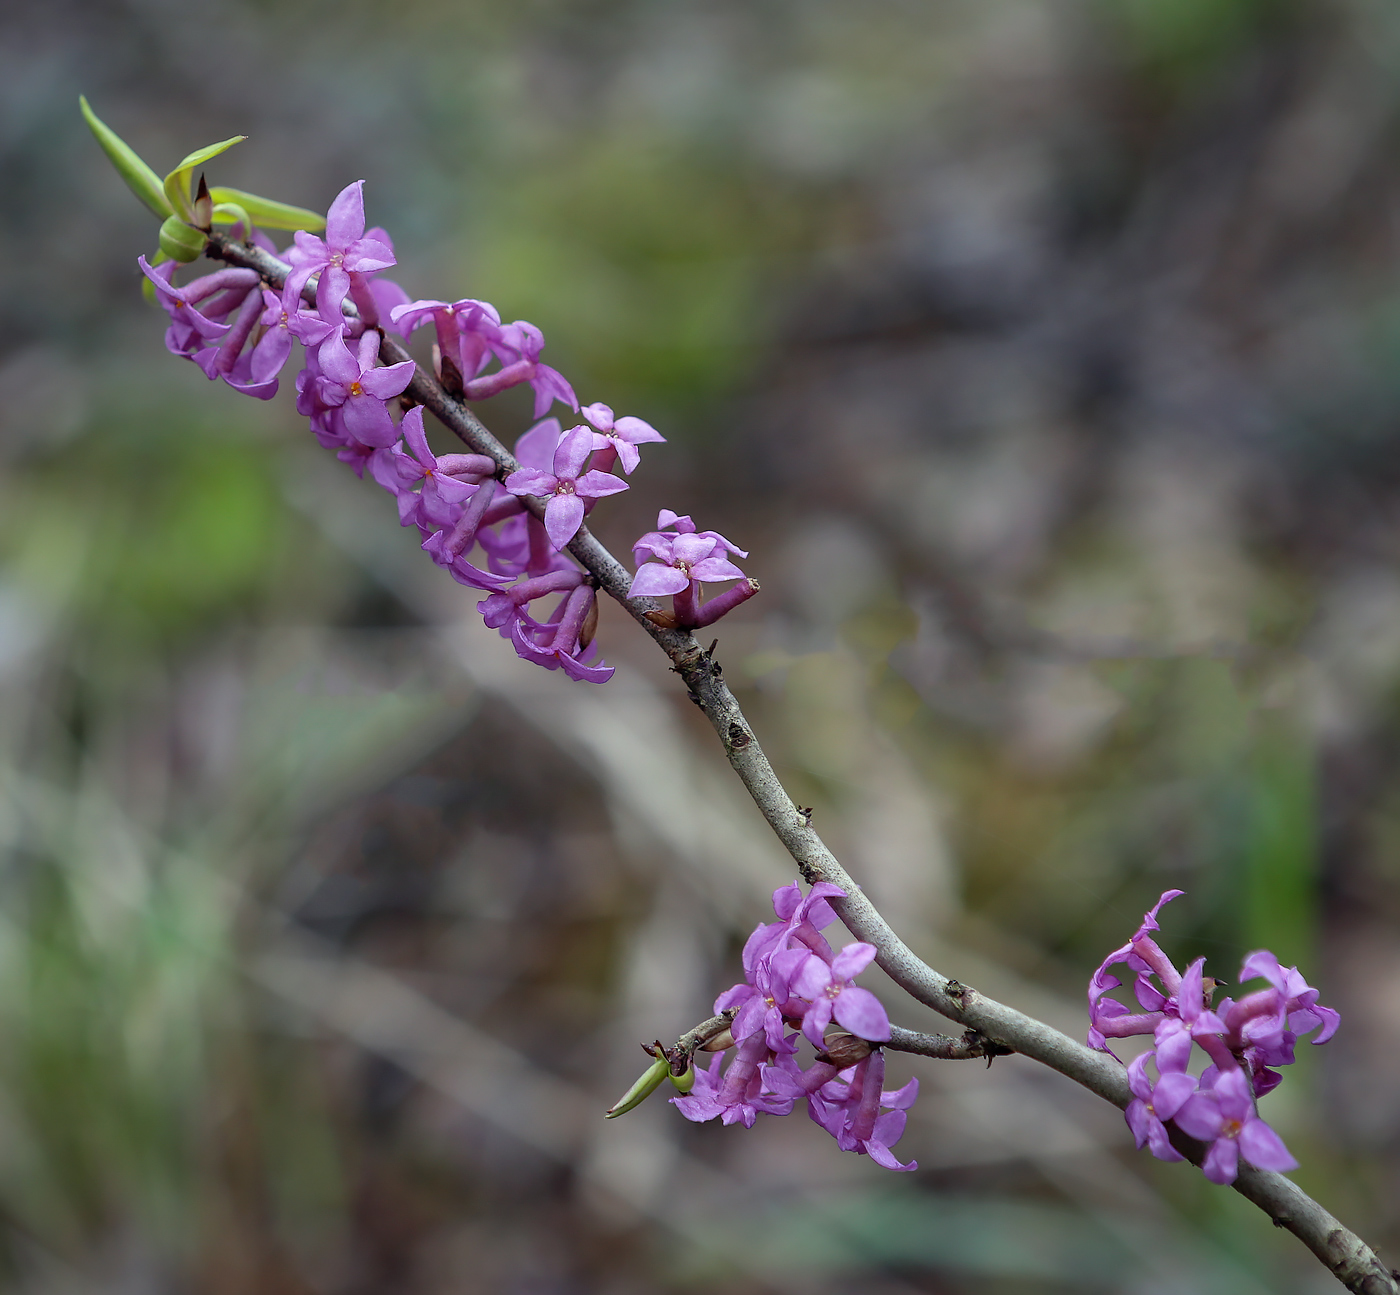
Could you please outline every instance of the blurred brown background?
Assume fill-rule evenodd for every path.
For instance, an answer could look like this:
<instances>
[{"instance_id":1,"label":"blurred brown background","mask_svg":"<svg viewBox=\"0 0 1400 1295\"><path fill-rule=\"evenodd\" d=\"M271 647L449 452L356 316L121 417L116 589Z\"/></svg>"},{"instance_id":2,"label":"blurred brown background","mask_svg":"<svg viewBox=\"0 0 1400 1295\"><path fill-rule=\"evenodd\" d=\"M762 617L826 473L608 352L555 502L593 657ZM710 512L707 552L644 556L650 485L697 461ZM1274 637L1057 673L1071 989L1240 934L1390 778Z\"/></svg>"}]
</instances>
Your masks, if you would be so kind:
<instances>
[{"instance_id":1,"label":"blurred brown background","mask_svg":"<svg viewBox=\"0 0 1400 1295\"><path fill-rule=\"evenodd\" d=\"M1294 1293L1336 1289L1301 1247L1233 1194L1134 1151L1120 1115L1031 1064L891 1063L925 1087L902 1144L920 1171L890 1176L794 1117L743 1130L688 1125L658 1100L617 1123L600 1117L644 1063L636 1042L685 1030L738 975L737 948L792 871L655 653L614 611L601 631L617 679L592 689L521 664L396 526L389 501L316 448L283 395L256 405L166 355L134 265L155 235L79 120L79 92L161 172L193 147L246 131L210 178L317 208L363 176L370 219L392 231L411 296L481 296L538 325L581 396L651 420L668 436L596 526L620 550L667 505L744 544L764 593L719 628L720 656L795 795L907 938L942 970L1082 1035L1086 978L1165 887L1189 892L1164 912L1167 950L1232 978L1242 952L1267 943L1345 1016L1335 1043L1304 1055L1265 1111L1303 1163L1297 1180L1400 1263L1400 708L1399 12L1384 0L1061 0L688 3L47 2L0 19L0 685L0 1273L15 1292L387 1293L644 1291ZM529 423L514 395L480 409L505 440ZM937 1025L888 992L900 1024Z\"/></svg>"}]
</instances>

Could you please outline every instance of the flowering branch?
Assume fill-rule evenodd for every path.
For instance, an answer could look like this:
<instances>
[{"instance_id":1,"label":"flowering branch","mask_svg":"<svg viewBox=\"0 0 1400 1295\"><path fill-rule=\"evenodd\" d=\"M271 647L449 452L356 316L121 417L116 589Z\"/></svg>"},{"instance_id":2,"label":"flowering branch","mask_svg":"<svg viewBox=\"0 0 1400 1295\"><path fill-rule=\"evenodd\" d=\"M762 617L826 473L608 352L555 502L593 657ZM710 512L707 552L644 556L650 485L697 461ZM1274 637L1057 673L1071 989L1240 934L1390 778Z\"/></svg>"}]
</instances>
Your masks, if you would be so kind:
<instances>
[{"instance_id":1,"label":"flowering branch","mask_svg":"<svg viewBox=\"0 0 1400 1295\"><path fill-rule=\"evenodd\" d=\"M1135 1100L1126 1071L1113 1057L1085 1046L1045 1024L943 975L915 956L836 859L782 785L724 678L720 663L677 618L648 596L628 597L635 578L581 523L563 547L586 569L591 583L614 598L660 646L720 738L729 762L809 885L827 884L832 908L857 940L873 947L876 963L913 998L966 1028L961 1039L891 1027L884 1048L943 1059L966 1059L1020 1053L1059 1072L1124 1110ZM1367 1245L1282 1174L1245 1165L1241 1164L1232 1185L1280 1225L1293 1232L1348 1289L1363 1295L1400 1295L1400 1282ZM380 330L377 361L385 367L414 364L401 397L429 410L475 454L491 459L497 482L521 472L521 464L442 381L413 362L406 350ZM273 290L282 289L294 268L264 250L215 231L208 236L205 255L254 272ZM696 1050L725 1036L733 1010L701 1024L656 1056L678 1081ZM1172 1127L1171 1145L1198 1166L1206 1159L1208 1147ZM549 506L537 496L521 495L524 509L545 524ZM854 1052L840 1057L829 1040L828 1062L851 1064ZM358 314L354 301L342 299L341 310L352 319ZM316 288L303 277L301 293L315 301ZM676 1101L696 1103L707 1100L693 1094ZM869 1054L872 1046L848 1034L858 1044Z\"/></svg>"}]
</instances>

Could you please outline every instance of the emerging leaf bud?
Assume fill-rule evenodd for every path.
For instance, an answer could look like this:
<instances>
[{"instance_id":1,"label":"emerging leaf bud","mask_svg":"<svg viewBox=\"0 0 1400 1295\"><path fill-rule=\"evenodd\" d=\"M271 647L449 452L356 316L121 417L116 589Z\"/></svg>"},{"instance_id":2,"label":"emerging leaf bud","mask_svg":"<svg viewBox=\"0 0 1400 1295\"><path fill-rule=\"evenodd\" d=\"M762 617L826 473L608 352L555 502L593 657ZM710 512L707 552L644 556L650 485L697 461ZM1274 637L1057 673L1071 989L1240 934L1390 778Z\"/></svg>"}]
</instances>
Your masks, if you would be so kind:
<instances>
[{"instance_id":1,"label":"emerging leaf bud","mask_svg":"<svg viewBox=\"0 0 1400 1295\"><path fill-rule=\"evenodd\" d=\"M605 1113L605 1118L615 1118L633 1109L648 1097L671 1074L669 1061L663 1052L656 1060L631 1087L617 1103Z\"/></svg>"},{"instance_id":2,"label":"emerging leaf bud","mask_svg":"<svg viewBox=\"0 0 1400 1295\"><path fill-rule=\"evenodd\" d=\"M682 1075L669 1074L670 1081L681 1094L688 1094L694 1086L696 1077L695 1067L692 1063L687 1066Z\"/></svg>"},{"instance_id":3,"label":"emerging leaf bud","mask_svg":"<svg viewBox=\"0 0 1400 1295\"><path fill-rule=\"evenodd\" d=\"M203 252L207 241L206 234L188 224L180 216L171 216L164 221L160 228L159 245L161 252L171 259L181 263L188 263L198 259Z\"/></svg>"},{"instance_id":4,"label":"emerging leaf bud","mask_svg":"<svg viewBox=\"0 0 1400 1295\"><path fill-rule=\"evenodd\" d=\"M201 173L193 208L193 219L191 223L207 234L212 230L214 205L203 173Z\"/></svg>"}]
</instances>

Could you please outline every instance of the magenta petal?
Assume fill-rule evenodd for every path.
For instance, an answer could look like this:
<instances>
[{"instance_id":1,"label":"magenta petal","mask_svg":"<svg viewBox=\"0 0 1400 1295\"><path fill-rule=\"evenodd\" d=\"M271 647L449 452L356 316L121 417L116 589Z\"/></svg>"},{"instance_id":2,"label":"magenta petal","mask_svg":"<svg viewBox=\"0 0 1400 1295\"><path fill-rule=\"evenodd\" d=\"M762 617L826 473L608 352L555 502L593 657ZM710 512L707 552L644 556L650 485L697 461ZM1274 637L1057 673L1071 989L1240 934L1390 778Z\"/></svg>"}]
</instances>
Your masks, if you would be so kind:
<instances>
[{"instance_id":1,"label":"magenta petal","mask_svg":"<svg viewBox=\"0 0 1400 1295\"><path fill-rule=\"evenodd\" d=\"M556 476L571 480L579 477L593 448L593 431L581 425L568 430L559 441L553 456L553 470Z\"/></svg>"},{"instance_id":2,"label":"magenta petal","mask_svg":"<svg viewBox=\"0 0 1400 1295\"><path fill-rule=\"evenodd\" d=\"M767 1011L767 1005L763 998L755 993L743 1005L731 1025L732 1036L736 1041L740 1041L764 1028Z\"/></svg>"},{"instance_id":3,"label":"magenta petal","mask_svg":"<svg viewBox=\"0 0 1400 1295\"><path fill-rule=\"evenodd\" d=\"M546 507L545 526L551 542L556 550L561 550L576 536L584 516L584 503L577 495L556 495L550 498Z\"/></svg>"},{"instance_id":4,"label":"magenta petal","mask_svg":"<svg viewBox=\"0 0 1400 1295\"><path fill-rule=\"evenodd\" d=\"M1235 1139L1221 1138L1214 1142L1208 1151L1202 1166L1203 1173L1208 1180L1221 1185L1231 1184L1237 1178L1239 1149Z\"/></svg>"},{"instance_id":5,"label":"magenta petal","mask_svg":"<svg viewBox=\"0 0 1400 1295\"><path fill-rule=\"evenodd\" d=\"M362 190L364 181L358 180L345 187L331 204L327 214L325 241L329 247L342 250L364 235L365 221Z\"/></svg>"},{"instance_id":6,"label":"magenta petal","mask_svg":"<svg viewBox=\"0 0 1400 1295\"><path fill-rule=\"evenodd\" d=\"M897 1110L906 1110L912 1106L917 1097L919 1089L919 1079L913 1076L904 1086L896 1090L883 1092L880 1100L881 1106ZM877 1120L876 1130L878 1136L882 1124ZM898 1140L897 1138L883 1139L888 1143Z\"/></svg>"},{"instance_id":7,"label":"magenta petal","mask_svg":"<svg viewBox=\"0 0 1400 1295\"><path fill-rule=\"evenodd\" d=\"M1249 1120L1239 1134L1239 1149L1245 1159L1259 1168L1281 1172L1296 1169L1298 1165L1276 1132L1264 1121L1256 1117Z\"/></svg>"},{"instance_id":8,"label":"magenta petal","mask_svg":"<svg viewBox=\"0 0 1400 1295\"><path fill-rule=\"evenodd\" d=\"M736 984L716 998L713 1009L716 1014L720 1013L731 1007L741 1006L757 995L753 987L747 984Z\"/></svg>"},{"instance_id":9,"label":"magenta petal","mask_svg":"<svg viewBox=\"0 0 1400 1295\"><path fill-rule=\"evenodd\" d=\"M348 388L350 384L360 379L361 371L355 357L339 336L332 336L323 343L317 353L317 360L325 377L342 386Z\"/></svg>"},{"instance_id":10,"label":"magenta petal","mask_svg":"<svg viewBox=\"0 0 1400 1295\"><path fill-rule=\"evenodd\" d=\"M1202 1141L1211 1141L1219 1136L1223 1121L1218 1105L1208 1097L1196 1093L1187 1099L1173 1117L1177 1125L1190 1136Z\"/></svg>"},{"instance_id":11,"label":"magenta petal","mask_svg":"<svg viewBox=\"0 0 1400 1295\"><path fill-rule=\"evenodd\" d=\"M627 416L616 420L615 430L624 440L633 444L652 443L664 443L665 439L654 427L639 418Z\"/></svg>"},{"instance_id":12,"label":"magenta petal","mask_svg":"<svg viewBox=\"0 0 1400 1295\"><path fill-rule=\"evenodd\" d=\"M863 971L874 960L877 951L873 945L862 942L854 942L844 947L834 958L831 969L832 978L839 981L852 979Z\"/></svg>"},{"instance_id":13,"label":"magenta petal","mask_svg":"<svg viewBox=\"0 0 1400 1295\"><path fill-rule=\"evenodd\" d=\"M837 1022L852 1033L871 1042L886 1042L890 1036L890 1026L887 1014L877 997L869 991L856 987L850 987L843 990L835 1000L833 1014Z\"/></svg>"},{"instance_id":14,"label":"magenta petal","mask_svg":"<svg viewBox=\"0 0 1400 1295\"><path fill-rule=\"evenodd\" d=\"M616 669L601 662L595 666L586 665L572 656L562 655L559 661L564 673L573 680L601 684L610 680Z\"/></svg>"},{"instance_id":15,"label":"magenta petal","mask_svg":"<svg viewBox=\"0 0 1400 1295\"><path fill-rule=\"evenodd\" d=\"M823 996L817 998L804 1015L802 1033L818 1047L823 1046L823 1033L832 1018L832 1001Z\"/></svg>"},{"instance_id":16,"label":"magenta petal","mask_svg":"<svg viewBox=\"0 0 1400 1295\"><path fill-rule=\"evenodd\" d=\"M790 990L793 995L812 1000L822 997L832 982L831 970L821 958L814 954L810 954L797 970L790 980Z\"/></svg>"},{"instance_id":17,"label":"magenta petal","mask_svg":"<svg viewBox=\"0 0 1400 1295\"><path fill-rule=\"evenodd\" d=\"M606 497L629 489L629 484L609 472L593 470L577 478L576 489L580 495L590 498ZM591 446L591 432L588 438Z\"/></svg>"},{"instance_id":18,"label":"magenta petal","mask_svg":"<svg viewBox=\"0 0 1400 1295\"><path fill-rule=\"evenodd\" d=\"M549 469L556 448L562 438L561 424L557 418L547 418L534 425L517 440L515 447L515 456L522 466L544 470Z\"/></svg>"},{"instance_id":19,"label":"magenta petal","mask_svg":"<svg viewBox=\"0 0 1400 1295\"><path fill-rule=\"evenodd\" d=\"M606 405L599 402L582 407L579 411L586 420L601 432L611 431L614 425L613 411Z\"/></svg>"},{"instance_id":20,"label":"magenta petal","mask_svg":"<svg viewBox=\"0 0 1400 1295\"><path fill-rule=\"evenodd\" d=\"M505 489L510 493L519 496L542 496L552 495L559 485L558 478L549 473L531 468L523 468L509 475L504 482Z\"/></svg>"},{"instance_id":21,"label":"magenta petal","mask_svg":"<svg viewBox=\"0 0 1400 1295\"><path fill-rule=\"evenodd\" d=\"M687 577L675 568L657 563L646 563L638 570L629 589L628 597L650 596L654 597L677 594L685 589L689 583Z\"/></svg>"},{"instance_id":22,"label":"magenta petal","mask_svg":"<svg viewBox=\"0 0 1400 1295\"><path fill-rule=\"evenodd\" d=\"M398 430L393 423L382 400L367 396L349 398L342 407L345 431L364 446L385 447L393 445L398 440Z\"/></svg>"},{"instance_id":23,"label":"magenta petal","mask_svg":"<svg viewBox=\"0 0 1400 1295\"><path fill-rule=\"evenodd\" d=\"M692 566L692 577L706 583L712 583L735 579L744 579L744 573L726 558L715 556L704 560Z\"/></svg>"},{"instance_id":24,"label":"magenta petal","mask_svg":"<svg viewBox=\"0 0 1400 1295\"><path fill-rule=\"evenodd\" d=\"M713 538L696 534L684 533L676 536L673 542L674 561L684 562L693 567L703 563L713 552L717 543Z\"/></svg>"},{"instance_id":25,"label":"magenta petal","mask_svg":"<svg viewBox=\"0 0 1400 1295\"><path fill-rule=\"evenodd\" d=\"M392 365L367 370L360 380L362 389L381 400L387 400L402 393L412 380L416 367L413 361L409 360Z\"/></svg>"},{"instance_id":26,"label":"magenta petal","mask_svg":"<svg viewBox=\"0 0 1400 1295\"><path fill-rule=\"evenodd\" d=\"M870 1140L866 1144L867 1153L874 1162L887 1169L894 1171L908 1172L917 1169L917 1161L912 1161L907 1164L900 1164L889 1150L874 1140Z\"/></svg>"},{"instance_id":27,"label":"magenta petal","mask_svg":"<svg viewBox=\"0 0 1400 1295\"><path fill-rule=\"evenodd\" d=\"M1193 1076L1179 1071L1174 1071L1163 1074L1152 1094L1152 1104L1158 1116L1164 1120L1174 1118L1185 1103L1196 1091L1196 1081Z\"/></svg>"},{"instance_id":28,"label":"magenta petal","mask_svg":"<svg viewBox=\"0 0 1400 1295\"><path fill-rule=\"evenodd\" d=\"M404 415L400 425L403 436L414 456L425 467L435 467L436 460L429 447L426 439L423 410L421 406L416 406Z\"/></svg>"}]
</instances>

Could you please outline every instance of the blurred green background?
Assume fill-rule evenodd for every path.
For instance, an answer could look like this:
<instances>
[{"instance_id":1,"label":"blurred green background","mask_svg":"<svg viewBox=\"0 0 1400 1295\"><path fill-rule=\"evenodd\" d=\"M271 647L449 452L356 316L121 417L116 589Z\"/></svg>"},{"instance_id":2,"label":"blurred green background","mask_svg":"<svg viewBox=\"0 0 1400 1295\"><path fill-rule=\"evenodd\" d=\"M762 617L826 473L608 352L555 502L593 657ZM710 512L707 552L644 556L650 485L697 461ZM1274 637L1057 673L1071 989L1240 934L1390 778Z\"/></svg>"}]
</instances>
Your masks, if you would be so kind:
<instances>
[{"instance_id":1,"label":"blurred green background","mask_svg":"<svg viewBox=\"0 0 1400 1295\"><path fill-rule=\"evenodd\" d=\"M0 17L0 774L0 1280L26 1292L875 1292L1318 1292L1336 1287L1297 1244L1233 1194L1135 1152L1119 1114L1017 1057L987 1068L893 1060L925 1086L899 1152L922 1167L893 1177L792 1118L745 1131L687 1125L665 1105L601 1121L643 1063L637 1041L678 1035L738 976L737 948L792 871L649 644L605 608L606 689L563 685L474 624L473 597L424 562L383 496L314 447L291 403L247 401L166 355L134 263L155 235L81 124L79 92L161 172L197 145L247 132L210 179L320 209L353 178L398 245L397 278L414 297L484 297L539 326L580 396L650 420L668 435L597 527L621 551L663 506L694 514L747 548L764 593L719 628L720 656L794 794L906 937L942 970L1081 1035L1086 977L1166 887L1188 892L1164 912L1165 947L1230 979L1243 952L1266 943L1344 1012L1342 1034L1301 1061L1264 1110L1303 1163L1296 1178L1397 1263L1400 1244L1400 312L1400 14L1384 0L868 0L306 3L50 0ZM517 392L478 411L508 441L529 424ZM900 1024L938 1027L889 993Z\"/></svg>"}]
</instances>

